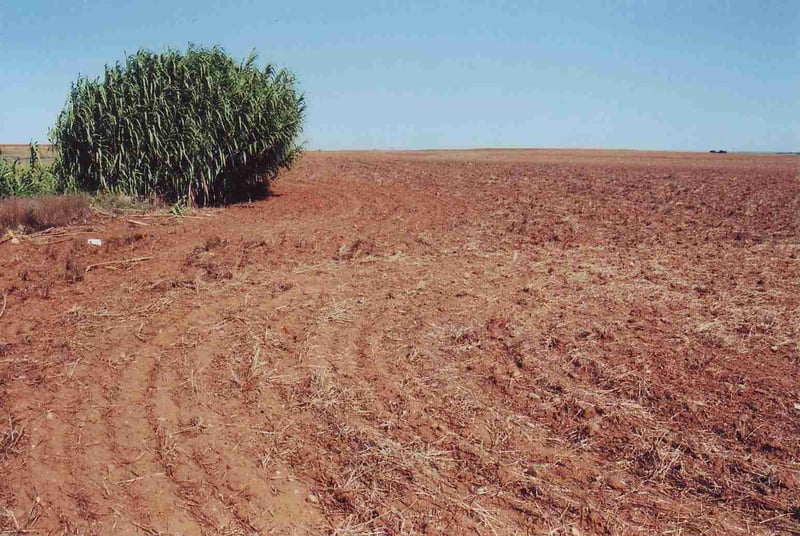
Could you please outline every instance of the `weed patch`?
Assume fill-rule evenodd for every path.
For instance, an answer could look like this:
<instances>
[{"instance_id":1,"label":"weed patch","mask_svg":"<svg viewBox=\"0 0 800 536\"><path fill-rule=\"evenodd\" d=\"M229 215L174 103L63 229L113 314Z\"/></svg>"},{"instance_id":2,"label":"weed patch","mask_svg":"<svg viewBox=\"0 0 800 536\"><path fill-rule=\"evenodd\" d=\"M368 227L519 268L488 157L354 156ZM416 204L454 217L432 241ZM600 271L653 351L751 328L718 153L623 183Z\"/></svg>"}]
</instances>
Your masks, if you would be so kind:
<instances>
[{"instance_id":1,"label":"weed patch","mask_svg":"<svg viewBox=\"0 0 800 536\"><path fill-rule=\"evenodd\" d=\"M22 228L26 232L42 230L53 227L69 225L83 221L89 216L89 198L82 195L73 195L57 196L50 195L45 196L26 198L12 198L0 200L0 231Z\"/></svg>"}]
</instances>

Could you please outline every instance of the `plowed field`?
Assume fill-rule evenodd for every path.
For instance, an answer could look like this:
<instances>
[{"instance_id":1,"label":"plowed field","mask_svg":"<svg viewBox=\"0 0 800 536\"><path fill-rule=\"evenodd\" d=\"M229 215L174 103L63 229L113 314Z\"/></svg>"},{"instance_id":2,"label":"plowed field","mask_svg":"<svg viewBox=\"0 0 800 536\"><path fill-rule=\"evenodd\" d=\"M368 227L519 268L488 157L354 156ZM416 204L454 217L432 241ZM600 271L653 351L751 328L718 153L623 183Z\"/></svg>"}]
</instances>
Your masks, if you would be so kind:
<instances>
[{"instance_id":1,"label":"plowed field","mask_svg":"<svg viewBox=\"0 0 800 536\"><path fill-rule=\"evenodd\" d=\"M800 157L788 156L522 150L388 153L311 153L276 182L272 198L250 204L191 212L188 217L96 215L89 223L0 243L0 534L338 534L787 534L800 532Z\"/></svg>"}]
</instances>

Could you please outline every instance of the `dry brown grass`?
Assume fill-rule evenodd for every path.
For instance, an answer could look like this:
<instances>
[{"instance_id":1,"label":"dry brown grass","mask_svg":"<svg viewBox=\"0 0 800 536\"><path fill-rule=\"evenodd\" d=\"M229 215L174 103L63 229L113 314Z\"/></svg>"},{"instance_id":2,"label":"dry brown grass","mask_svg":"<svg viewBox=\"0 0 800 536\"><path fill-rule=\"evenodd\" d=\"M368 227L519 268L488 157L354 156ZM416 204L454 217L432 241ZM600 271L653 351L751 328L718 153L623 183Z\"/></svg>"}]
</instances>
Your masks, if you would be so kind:
<instances>
[{"instance_id":1,"label":"dry brown grass","mask_svg":"<svg viewBox=\"0 0 800 536\"><path fill-rule=\"evenodd\" d=\"M24 435L24 429L19 425L19 421L9 417L4 430L0 434L0 460L18 452L19 445Z\"/></svg>"},{"instance_id":2,"label":"dry brown grass","mask_svg":"<svg viewBox=\"0 0 800 536\"><path fill-rule=\"evenodd\" d=\"M88 217L90 209L88 197L80 195L67 195L63 196L45 196L29 198L15 198L0 200L0 231L22 227L25 231L36 231L54 227L69 225L83 221Z\"/></svg>"}]
</instances>

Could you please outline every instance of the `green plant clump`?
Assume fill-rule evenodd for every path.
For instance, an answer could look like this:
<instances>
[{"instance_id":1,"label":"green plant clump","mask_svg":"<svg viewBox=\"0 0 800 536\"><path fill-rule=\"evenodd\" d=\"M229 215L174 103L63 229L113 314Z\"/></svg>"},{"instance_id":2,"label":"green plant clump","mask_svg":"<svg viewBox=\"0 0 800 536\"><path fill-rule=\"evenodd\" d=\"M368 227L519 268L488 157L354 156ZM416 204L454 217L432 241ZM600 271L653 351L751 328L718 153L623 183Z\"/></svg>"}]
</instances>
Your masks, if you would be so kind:
<instances>
[{"instance_id":1,"label":"green plant clump","mask_svg":"<svg viewBox=\"0 0 800 536\"><path fill-rule=\"evenodd\" d=\"M104 191L139 197L158 196L169 202L185 201L198 205L223 203L251 197L265 191L279 170L288 167L301 153L297 138L301 131L305 106L303 96L296 90L294 76L288 71L257 67L255 53L239 64L219 48L202 48L190 46L185 53L171 50L158 54L142 50L113 66L106 66L104 76L94 80L81 77L73 85L66 107L61 113L51 134L56 153L55 169L67 190Z\"/></svg>"},{"instance_id":2,"label":"green plant clump","mask_svg":"<svg viewBox=\"0 0 800 536\"><path fill-rule=\"evenodd\" d=\"M56 176L50 168L41 165L38 155L38 144L31 143L31 157L28 165L23 164L19 159L9 160L0 157L0 198L13 197L26 197L53 194L57 192L60 186Z\"/></svg>"}]
</instances>

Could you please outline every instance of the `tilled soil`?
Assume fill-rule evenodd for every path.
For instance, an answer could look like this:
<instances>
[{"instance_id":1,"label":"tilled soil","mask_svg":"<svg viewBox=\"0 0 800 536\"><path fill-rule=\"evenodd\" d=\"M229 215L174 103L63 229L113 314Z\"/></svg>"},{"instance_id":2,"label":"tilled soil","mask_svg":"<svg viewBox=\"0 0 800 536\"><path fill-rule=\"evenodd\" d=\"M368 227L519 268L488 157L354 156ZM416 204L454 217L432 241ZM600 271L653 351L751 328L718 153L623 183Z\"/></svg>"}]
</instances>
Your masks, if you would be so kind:
<instances>
[{"instance_id":1,"label":"tilled soil","mask_svg":"<svg viewBox=\"0 0 800 536\"><path fill-rule=\"evenodd\" d=\"M0 534L669 534L786 534L800 532L800 164L799 157L584 151L468 151L389 153L311 153L276 183L270 199L245 205L197 211L180 218L151 215L109 217L98 214L89 225L51 231L0 246ZM87 238L103 239L101 247L87 245Z\"/></svg>"}]
</instances>

